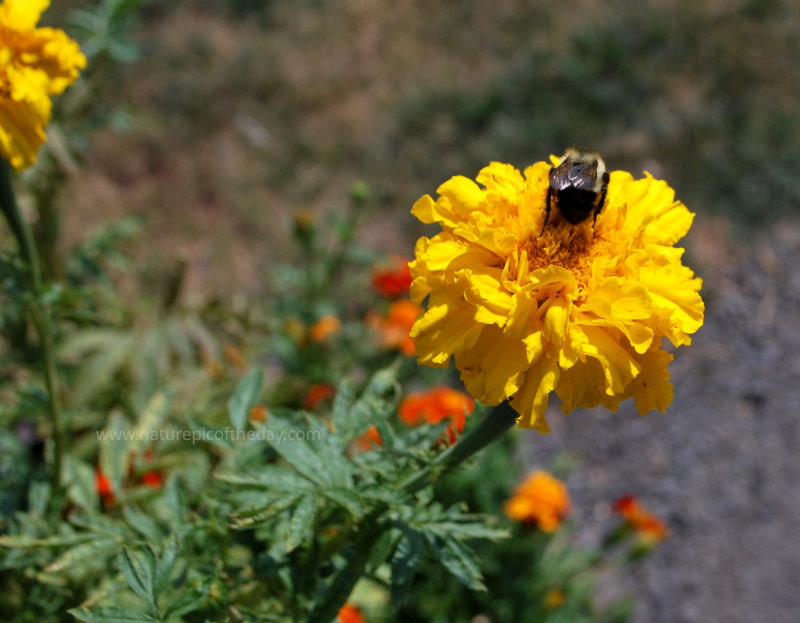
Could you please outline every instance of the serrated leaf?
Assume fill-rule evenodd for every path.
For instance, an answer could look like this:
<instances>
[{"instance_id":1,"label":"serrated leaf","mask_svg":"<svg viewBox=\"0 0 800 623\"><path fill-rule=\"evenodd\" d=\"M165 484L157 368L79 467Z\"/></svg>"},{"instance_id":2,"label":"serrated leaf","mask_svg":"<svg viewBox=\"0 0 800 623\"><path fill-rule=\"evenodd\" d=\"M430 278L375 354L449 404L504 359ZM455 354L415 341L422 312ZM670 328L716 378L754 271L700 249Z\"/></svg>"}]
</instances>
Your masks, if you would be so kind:
<instances>
[{"instance_id":1,"label":"serrated leaf","mask_svg":"<svg viewBox=\"0 0 800 623\"><path fill-rule=\"evenodd\" d=\"M240 381L228 402L228 412L231 423L236 430L244 430L248 421L250 411L260 397L263 380L263 375L260 369L254 368L249 371Z\"/></svg>"},{"instance_id":2,"label":"serrated leaf","mask_svg":"<svg viewBox=\"0 0 800 623\"><path fill-rule=\"evenodd\" d=\"M331 488L324 488L319 491L325 497L345 508L355 519L361 518L364 513L364 507L362 498L358 494L351 490L337 487Z\"/></svg>"},{"instance_id":3,"label":"serrated leaf","mask_svg":"<svg viewBox=\"0 0 800 623\"><path fill-rule=\"evenodd\" d=\"M273 449L283 458L299 473L309 480L323 486L329 486L333 484L330 465L326 465L314 451L310 443L292 439L297 433L297 427L278 415L272 414L269 421L272 435L267 435L266 439Z\"/></svg>"},{"instance_id":4,"label":"serrated leaf","mask_svg":"<svg viewBox=\"0 0 800 623\"><path fill-rule=\"evenodd\" d=\"M163 534L157 523L149 517L132 506L129 505L124 507L122 513L126 523L152 543L158 543L163 538Z\"/></svg>"},{"instance_id":5,"label":"serrated leaf","mask_svg":"<svg viewBox=\"0 0 800 623\"><path fill-rule=\"evenodd\" d=\"M148 548L133 552L125 547L118 557L118 565L129 587L156 611L155 597L153 589L155 574L155 557L152 551Z\"/></svg>"},{"instance_id":6,"label":"serrated leaf","mask_svg":"<svg viewBox=\"0 0 800 623\"><path fill-rule=\"evenodd\" d=\"M118 539L111 537L109 538L96 538L91 541L78 545L67 550L59 556L44 569L46 573L57 573L66 570L75 565L84 562L89 559L94 559L101 558L107 554L117 550L120 544Z\"/></svg>"},{"instance_id":7,"label":"serrated leaf","mask_svg":"<svg viewBox=\"0 0 800 623\"><path fill-rule=\"evenodd\" d=\"M178 617L198 609L204 606L207 600L208 590L210 580L206 580L202 585L191 589L183 593L174 601L170 604L165 613L164 618Z\"/></svg>"},{"instance_id":8,"label":"serrated leaf","mask_svg":"<svg viewBox=\"0 0 800 623\"><path fill-rule=\"evenodd\" d=\"M100 437L99 448L99 463L101 471L108 477L112 484L112 491L119 492L127 472L130 453L128 448L129 442L126 434L128 427L127 421L119 411L114 411L109 417L104 430Z\"/></svg>"},{"instance_id":9,"label":"serrated leaf","mask_svg":"<svg viewBox=\"0 0 800 623\"><path fill-rule=\"evenodd\" d=\"M404 602L415 573L425 553L425 540L421 533L409 528L404 528L404 537L400 542L391 562L391 600L393 604L400 604Z\"/></svg>"},{"instance_id":10,"label":"serrated leaf","mask_svg":"<svg viewBox=\"0 0 800 623\"><path fill-rule=\"evenodd\" d=\"M292 513L292 517L289 523L286 541L286 551L290 552L297 548L302 542L306 535L311 532L314 523L316 511L316 500L315 495L311 494L302 497Z\"/></svg>"},{"instance_id":11,"label":"serrated leaf","mask_svg":"<svg viewBox=\"0 0 800 623\"><path fill-rule=\"evenodd\" d=\"M193 432L192 441L198 440L206 442L228 450L232 450L233 446L228 433L224 428L206 425L199 422L191 421L190 426Z\"/></svg>"},{"instance_id":12,"label":"serrated leaf","mask_svg":"<svg viewBox=\"0 0 800 623\"><path fill-rule=\"evenodd\" d=\"M153 586L154 594L156 598L161 594L166 587L175 566L179 552L179 543L176 535L172 534L167 540L161 553L156 569Z\"/></svg>"},{"instance_id":13,"label":"serrated leaf","mask_svg":"<svg viewBox=\"0 0 800 623\"><path fill-rule=\"evenodd\" d=\"M163 392L157 392L151 396L149 400L137 419L137 423L130 436L131 442L130 447L138 453L149 444L149 437L152 432L159 430L163 423L168 410L170 399L169 395Z\"/></svg>"},{"instance_id":14,"label":"serrated leaf","mask_svg":"<svg viewBox=\"0 0 800 623\"><path fill-rule=\"evenodd\" d=\"M24 535L4 535L0 536L0 547L23 549L39 549L51 547L57 547L72 546L92 540L94 536L82 533L73 535L55 536L44 538L35 538Z\"/></svg>"},{"instance_id":15,"label":"serrated leaf","mask_svg":"<svg viewBox=\"0 0 800 623\"><path fill-rule=\"evenodd\" d=\"M299 495L276 500L269 504L261 507L241 512L235 515L233 528L238 529L249 528L269 520L296 504L303 496Z\"/></svg>"},{"instance_id":16,"label":"serrated leaf","mask_svg":"<svg viewBox=\"0 0 800 623\"><path fill-rule=\"evenodd\" d=\"M496 541L509 537L510 533L508 529L504 529L493 528L481 522L466 522L447 521L443 522L434 522L426 524L425 529L428 532L437 534L443 537L450 536L464 539L481 538Z\"/></svg>"},{"instance_id":17,"label":"serrated leaf","mask_svg":"<svg viewBox=\"0 0 800 623\"><path fill-rule=\"evenodd\" d=\"M125 525L97 512L87 514L83 514L75 512L70 517L70 522L75 526L87 529L102 536L116 536L122 539L129 539L133 537L133 533Z\"/></svg>"},{"instance_id":18,"label":"serrated leaf","mask_svg":"<svg viewBox=\"0 0 800 623\"><path fill-rule=\"evenodd\" d=\"M258 470L241 474L226 472L215 474L216 478L227 483L244 487L251 487L260 489L281 491L289 493L294 493L298 491L310 490L311 486L308 480L285 466L271 465Z\"/></svg>"},{"instance_id":19,"label":"serrated leaf","mask_svg":"<svg viewBox=\"0 0 800 623\"><path fill-rule=\"evenodd\" d=\"M65 461L65 476L64 480L69 483L69 487L67 491L67 496L71 502L87 511L91 512L96 510L99 504L99 499L96 486L96 479L95 470L89 465L71 457L67 457Z\"/></svg>"},{"instance_id":20,"label":"serrated leaf","mask_svg":"<svg viewBox=\"0 0 800 623\"><path fill-rule=\"evenodd\" d=\"M152 623L159 620L144 613L133 612L125 609L114 607L105 607L92 610L84 608L74 608L66 611L79 620L88 623Z\"/></svg>"},{"instance_id":21,"label":"serrated leaf","mask_svg":"<svg viewBox=\"0 0 800 623\"><path fill-rule=\"evenodd\" d=\"M349 415L354 399L354 391L352 386L348 381L343 381L338 387L334 399L332 407L332 418L335 434L344 439L349 439L353 431L352 422Z\"/></svg>"},{"instance_id":22,"label":"serrated leaf","mask_svg":"<svg viewBox=\"0 0 800 623\"><path fill-rule=\"evenodd\" d=\"M446 538L442 540L428 537L429 542L433 545L439 556L441 562L452 575L468 588L472 590L485 591L486 589L474 553L461 543L451 538Z\"/></svg>"}]
</instances>

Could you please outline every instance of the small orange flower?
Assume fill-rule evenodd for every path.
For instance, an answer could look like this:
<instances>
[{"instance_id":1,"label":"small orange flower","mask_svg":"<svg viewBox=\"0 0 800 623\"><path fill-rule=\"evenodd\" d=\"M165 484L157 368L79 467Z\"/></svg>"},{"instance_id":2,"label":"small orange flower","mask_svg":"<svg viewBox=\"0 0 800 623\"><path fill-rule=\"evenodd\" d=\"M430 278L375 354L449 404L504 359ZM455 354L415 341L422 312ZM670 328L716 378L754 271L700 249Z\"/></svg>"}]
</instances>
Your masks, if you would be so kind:
<instances>
[{"instance_id":1,"label":"small orange flower","mask_svg":"<svg viewBox=\"0 0 800 623\"><path fill-rule=\"evenodd\" d=\"M367 317L366 322L379 336L382 346L388 349L397 349L406 356L412 356L416 355L414 344L409 334L414 323L421 310L419 306L408 300L398 300L391 304L385 318L372 314Z\"/></svg>"},{"instance_id":2,"label":"small orange flower","mask_svg":"<svg viewBox=\"0 0 800 623\"><path fill-rule=\"evenodd\" d=\"M113 506L115 499L112 483L109 479L101 470L97 469L96 472L96 489L103 503L106 508Z\"/></svg>"},{"instance_id":3,"label":"small orange flower","mask_svg":"<svg viewBox=\"0 0 800 623\"><path fill-rule=\"evenodd\" d=\"M251 408L249 415L249 418L251 422L261 423L266 421L268 416L267 409L262 405L256 405Z\"/></svg>"},{"instance_id":4,"label":"small orange flower","mask_svg":"<svg viewBox=\"0 0 800 623\"><path fill-rule=\"evenodd\" d=\"M359 608L351 604L347 603L339 610L337 617L340 623L365 623L364 617Z\"/></svg>"},{"instance_id":5,"label":"small orange flower","mask_svg":"<svg viewBox=\"0 0 800 623\"><path fill-rule=\"evenodd\" d=\"M643 545L652 546L667 538L668 534L667 526L661 519L641 505L633 495L624 495L614 503L613 510L623 517L626 524L636 532Z\"/></svg>"},{"instance_id":6,"label":"small orange flower","mask_svg":"<svg viewBox=\"0 0 800 623\"><path fill-rule=\"evenodd\" d=\"M447 431L447 441L452 445L465 426L465 414L471 414L474 408L474 400L464 393L445 386L439 386L428 391L413 393L407 396L399 406L399 417L407 426L418 426L425 423L430 424L436 424L448 418L452 421Z\"/></svg>"},{"instance_id":7,"label":"small orange flower","mask_svg":"<svg viewBox=\"0 0 800 623\"><path fill-rule=\"evenodd\" d=\"M316 322L309 330L309 337L311 341L320 343L326 341L332 336L340 332L341 326L339 319L331 315L325 315Z\"/></svg>"},{"instance_id":8,"label":"small orange flower","mask_svg":"<svg viewBox=\"0 0 800 623\"><path fill-rule=\"evenodd\" d=\"M136 484L143 484L156 489L161 488L163 473L161 470L148 470L141 474L135 481ZM136 461L136 452L132 450L129 461L128 480L133 479L135 473ZM153 462L155 454L151 448L146 448L142 457L142 463L145 464Z\"/></svg>"},{"instance_id":9,"label":"small orange flower","mask_svg":"<svg viewBox=\"0 0 800 623\"><path fill-rule=\"evenodd\" d=\"M513 496L505 503L504 510L509 518L516 521L535 524L539 529L545 532L553 532L558 529L564 517L568 514L571 504L567 489L563 482L544 471L539 470L531 473L524 482L517 486Z\"/></svg>"},{"instance_id":10,"label":"small orange flower","mask_svg":"<svg viewBox=\"0 0 800 623\"><path fill-rule=\"evenodd\" d=\"M161 487L162 483L162 474L160 470L153 470L144 473L140 478L138 483L146 485L152 488L157 489Z\"/></svg>"},{"instance_id":11,"label":"small orange flower","mask_svg":"<svg viewBox=\"0 0 800 623\"><path fill-rule=\"evenodd\" d=\"M213 379L218 380L224 377L224 369L222 365L214 356L210 350L203 348L200 352L200 356L207 374Z\"/></svg>"},{"instance_id":12,"label":"small orange flower","mask_svg":"<svg viewBox=\"0 0 800 623\"><path fill-rule=\"evenodd\" d=\"M239 349L232 345L226 345L223 350L223 356L228 363L241 370L245 369L247 367L247 363L243 355Z\"/></svg>"},{"instance_id":13,"label":"small orange flower","mask_svg":"<svg viewBox=\"0 0 800 623\"><path fill-rule=\"evenodd\" d=\"M354 440L354 444L357 450L361 452L369 450L376 446L382 446L382 440L376 426L372 425L361 435Z\"/></svg>"},{"instance_id":14,"label":"small orange flower","mask_svg":"<svg viewBox=\"0 0 800 623\"><path fill-rule=\"evenodd\" d=\"M315 410L319 403L327 399L334 398L336 391L334 386L328 383L321 383L319 384L315 384L310 387L303 403L304 409L311 411Z\"/></svg>"},{"instance_id":15,"label":"small orange flower","mask_svg":"<svg viewBox=\"0 0 800 623\"><path fill-rule=\"evenodd\" d=\"M546 608L550 610L554 610L563 606L566 602L566 595L561 589L555 588L551 588L545 593L543 601Z\"/></svg>"},{"instance_id":16,"label":"small orange flower","mask_svg":"<svg viewBox=\"0 0 800 623\"><path fill-rule=\"evenodd\" d=\"M372 287L382 296L388 299L395 299L404 296L408 296L410 287L412 280L409 265L409 260L404 258L395 257L393 266L386 268L378 268L373 271L371 281Z\"/></svg>"}]
</instances>

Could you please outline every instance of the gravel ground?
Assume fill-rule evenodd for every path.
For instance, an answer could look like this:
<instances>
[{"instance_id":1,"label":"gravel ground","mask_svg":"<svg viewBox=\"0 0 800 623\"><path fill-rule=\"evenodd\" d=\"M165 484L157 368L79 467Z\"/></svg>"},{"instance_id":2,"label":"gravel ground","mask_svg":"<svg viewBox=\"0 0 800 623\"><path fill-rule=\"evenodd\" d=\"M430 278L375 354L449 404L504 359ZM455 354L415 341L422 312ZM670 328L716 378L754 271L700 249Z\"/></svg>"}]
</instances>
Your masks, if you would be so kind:
<instances>
[{"instance_id":1,"label":"gravel ground","mask_svg":"<svg viewBox=\"0 0 800 623\"><path fill-rule=\"evenodd\" d=\"M672 536L641 565L626 589L638 597L634 623L797 623L800 619L800 594L796 580L800 575L800 457L800 285L800 226L785 223L745 250L721 246L720 236L702 230L688 240L689 262L704 279L707 320L690 347L679 350L671 367L675 391L674 402L666 414L653 413L640 419L631 405L623 405L618 415L602 411L572 413L567 419L556 409L549 416L551 435L530 437L531 453L538 465L564 452L576 454L581 464L568 481L579 525L600 525L610 514L608 503L624 492L632 493L669 522ZM592 527L578 538L593 539Z\"/></svg>"}]
</instances>

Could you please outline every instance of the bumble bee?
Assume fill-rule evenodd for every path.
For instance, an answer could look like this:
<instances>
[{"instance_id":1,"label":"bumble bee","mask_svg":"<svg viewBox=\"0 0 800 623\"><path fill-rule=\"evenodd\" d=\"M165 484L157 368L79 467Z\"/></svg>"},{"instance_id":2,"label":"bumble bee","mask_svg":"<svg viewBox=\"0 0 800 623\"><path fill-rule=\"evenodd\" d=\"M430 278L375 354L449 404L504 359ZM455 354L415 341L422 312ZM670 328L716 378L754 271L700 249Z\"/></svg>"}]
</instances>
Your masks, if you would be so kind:
<instances>
[{"instance_id":1,"label":"bumble bee","mask_svg":"<svg viewBox=\"0 0 800 623\"><path fill-rule=\"evenodd\" d=\"M610 176L600 154L590 149L575 147L566 150L558 165L551 167L549 175L549 186L547 191L545 216L542 233L549 220L551 208L554 203L560 215L572 225L578 224L593 216L593 226L604 205Z\"/></svg>"}]
</instances>

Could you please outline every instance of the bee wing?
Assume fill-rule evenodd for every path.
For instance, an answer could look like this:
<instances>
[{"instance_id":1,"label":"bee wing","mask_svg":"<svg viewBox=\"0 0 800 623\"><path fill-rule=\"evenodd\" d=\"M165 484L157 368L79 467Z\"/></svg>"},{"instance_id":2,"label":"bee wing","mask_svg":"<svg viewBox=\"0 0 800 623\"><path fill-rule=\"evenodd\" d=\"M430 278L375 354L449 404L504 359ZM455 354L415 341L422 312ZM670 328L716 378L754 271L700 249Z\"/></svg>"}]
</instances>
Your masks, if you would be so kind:
<instances>
[{"instance_id":1,"label":"bee wing","mask_svg":"<svg viewBox=\"0 0 800 623\"><path fill-rule=\"evenodd\" d=\"M597 176L597 162L585 163L575 163L565 159L559 166L552 168L549 177L550 186L554 189L559 191L569 188L584 190L593 190L594 188Z\"/></svg>"}]
</instances>

